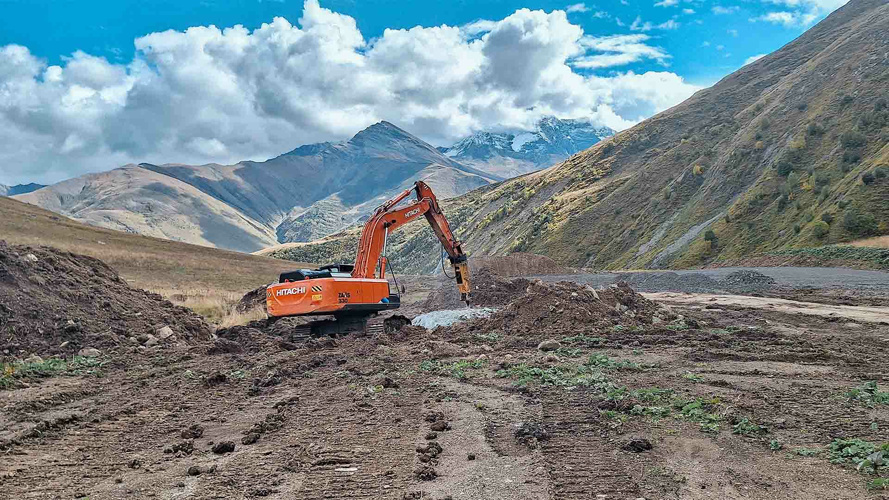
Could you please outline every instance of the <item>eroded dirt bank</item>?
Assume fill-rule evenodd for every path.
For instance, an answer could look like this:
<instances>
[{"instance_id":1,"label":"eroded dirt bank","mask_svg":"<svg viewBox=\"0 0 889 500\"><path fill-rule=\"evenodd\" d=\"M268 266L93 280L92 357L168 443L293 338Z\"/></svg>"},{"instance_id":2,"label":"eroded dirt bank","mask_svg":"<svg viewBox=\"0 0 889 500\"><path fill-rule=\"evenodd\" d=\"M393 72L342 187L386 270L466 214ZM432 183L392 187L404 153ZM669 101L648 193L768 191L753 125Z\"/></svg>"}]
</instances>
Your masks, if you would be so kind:
<instances>
[{"instance_id":1,"label":"eroded dirt bank","mask_svg":"<svg viewBox=\"0 0 889 500\"><path fill-rule=\"evenodd\" d=\"M375 337L348 337L300 342L290 336L297 321L260 322L176 341L143 342L124 331L110 337L84 369L82 355L56 371L17 373L5 378L12 382L0 392L0 491L12 498L428 498L441 499L584 498L630 499L645 498L880 498L886 491L869 491L887 471L874 463L855 470L867 445L886 442L889 413L881 398L888 385L889 326L875 322L858 328L835 318L758 309L736 304L667 304L647 299L625 285L594 287L569 283L513 282L490 275L480 281L479 298L501 308L491 317L432 331L410 326ZM16 343L33 352L10 351L3 361L21 360L33 354L49 359L56 345ZM6 296L31 297L31 288L17 277L0 283ZM411 306L417 311L451 299L434 295ZM26 251L14 248L10 253L21 259ZM160 303L153 311L176 311Z\"/></svg>"}]
</instances>

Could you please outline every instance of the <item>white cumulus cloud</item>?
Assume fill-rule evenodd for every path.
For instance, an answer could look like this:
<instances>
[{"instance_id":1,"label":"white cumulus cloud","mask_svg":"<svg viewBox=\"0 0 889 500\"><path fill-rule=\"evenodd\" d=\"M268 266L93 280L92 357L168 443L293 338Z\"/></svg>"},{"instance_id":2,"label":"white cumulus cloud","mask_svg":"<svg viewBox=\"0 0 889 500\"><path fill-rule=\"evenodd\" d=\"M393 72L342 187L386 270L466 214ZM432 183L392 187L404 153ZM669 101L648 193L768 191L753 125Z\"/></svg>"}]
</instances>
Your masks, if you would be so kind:
<instances>
[{"instance_id":1,"label":"white cumulus cloud","mask_svg":"<svg viewBox=\"0 0 889 500\"><path fill-rule=\"evenodd\" d=\"M123 65L79 51L51 66L20 45L0 46L0 183L13 184L24 181L51 182L88 172L106 170L128 162L230 162L271 157L306 143L343 139L379 120L389 120L431 142L443 145L478 130L502 127L527 128L543 115L591 119L620 130L679 102L699 89L672 72L619 73L613 67L646 60L665 65L670 55L649 43L646 35L590 37L569 21L565 11L544 12L521 9L500 20L481 20L469 25L388 29L371 41L360 32L354 19L321 7L317 0L306 0L297 25L279 17L258 28L202 26L154 33L135 39L136 56ZM591 74L592 69L611 67L607 76Z\"/></svg>"}]
</instances>

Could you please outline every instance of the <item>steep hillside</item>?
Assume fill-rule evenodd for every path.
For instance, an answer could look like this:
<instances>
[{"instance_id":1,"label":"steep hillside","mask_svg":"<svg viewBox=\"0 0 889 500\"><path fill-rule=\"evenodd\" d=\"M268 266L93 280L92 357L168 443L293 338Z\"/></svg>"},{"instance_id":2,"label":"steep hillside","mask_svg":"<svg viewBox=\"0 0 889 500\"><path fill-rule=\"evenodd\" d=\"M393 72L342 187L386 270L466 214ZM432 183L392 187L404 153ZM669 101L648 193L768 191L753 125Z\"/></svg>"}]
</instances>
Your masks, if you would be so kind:
<instances>
[{"instance_id":1,"label":"steep hillside","mask_svg":"<svg viewBox=\"0 0 889 500\"><path fill-rule=\"evenodd\" d=\"M86 225L37 207L8 198L0 197L0 239L16 245L47 245L63 250L98 258L108 264L132 286L149 290L163 292L167 297L195 291L236 294L238 298L246 291L275 280L279 273L305 264L289 262L137 235Z\"/></svg>"},{"instance_id":2,"label":"steep hillside","mask_svg":"<svg viewBox=\"0 0 889 500\"><path fill-rule=\"evenodd\" d=\"M467 249L474 254L504 254L519 251L548 255L561 264L605 268L676 267L698 266L752 254L823 245L889 233L889 36L889 4L884 0L853 0L787 46L741 69L684 102L549 169L478 190L445 204L448 216L454 218ZM420 227L400 233L400 257L392 260L414 271L435 269L437 256L426 258L432 235ZM347 234L317 246L282 249L273 254L293 258L313 254L318 260L353 238Z\"/></svg>"},{"instance_id":3,"label":"steep hillside","mask_svg":"<svg viewBox=\"0 0 889 500\"><path fill-rule=\"evenodd\" d=\"M304 146L265 162L243 162L233 165L130 165L107 172L79 177L16 198L93 225L202 245L250 252L286 241L306 241L334 233L355 221L372 207L415 180L424 179L446 196L454 196L491 182L494 177L451 160L423 141L387 122L380 122L360 132L347 142Z\"/></svg>"},{"instance_id":4,"label":"steep hillside","mask_svg":"<svg viewBox=\"0 0 889 500\"><path fill-rule=\"evenodd\" d=\"M260 222L250 218L224 202L178 179L152 171L144 165L129 165L111 171L88 175L65 181L15 198L95 226L200 245L213 246L242 251L251 251L277 242L274 231Z\"/></svg>"},{"instance_id":5,"label":"steep hillside","mask_svg":"<svg viewBox=\"0 0 889 500\"><path fill-rule=\"evenodd\" d=\"M598 127L585 120L563 120L553 117L547 117L540 120L533 131L495 132L479 132L458 142L449 148L439 148L447 156L453 158L462 163L504 178L510 178L550 166L613 135L615 131L607 127Z\"/></svg>"}]
</instances>

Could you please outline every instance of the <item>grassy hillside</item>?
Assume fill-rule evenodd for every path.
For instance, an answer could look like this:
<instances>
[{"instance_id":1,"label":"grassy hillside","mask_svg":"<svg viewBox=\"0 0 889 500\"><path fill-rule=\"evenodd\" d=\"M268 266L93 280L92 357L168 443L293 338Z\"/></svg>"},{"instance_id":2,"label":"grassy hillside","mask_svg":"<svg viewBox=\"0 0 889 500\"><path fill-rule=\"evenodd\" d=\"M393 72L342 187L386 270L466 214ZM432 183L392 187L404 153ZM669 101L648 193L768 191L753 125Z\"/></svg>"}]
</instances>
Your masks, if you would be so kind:
<instances>
[{"instance_id":1,"label":"grassy hillside","mask_svg":"<svg viewBox=\"0 0 889 500\"><path fill-rule=\"evenodd\" d=\"M230 301L240 298L244 292L274 281L281 271L290 270L303 264L136 235L84 225L40 208L11 199L0 197L0 238L14 244L52 246L63 250L87 255L101 259L112 267L133 286L157 292L176 302L191 306L205 314L218 315L223 312L214 309L225 308Z\"/></svg>"},{"instance_id":2,"label":"grassy hillside","mask_svg":"<svg viewBox=\"0 0 889 500\"><path fill-rule=\"evenodd\" d=\"M602 268L689 267L713 264L750 255L835 244L889 233L889 65L885 56L889 51L889 4L881 0L853 0L787 46L741 69L676 106L549 169L475 191L444 205L470 253L493 255L524 251L548 256L565 265ZM434 269L436 256L428 257L431 232L413 227L399 235L394 261L413 271ZM289 258L326 260L327 251L347 247L354 235L346 234L314 246L291 248L273 254Z\"/></svg>"}]
</instances>

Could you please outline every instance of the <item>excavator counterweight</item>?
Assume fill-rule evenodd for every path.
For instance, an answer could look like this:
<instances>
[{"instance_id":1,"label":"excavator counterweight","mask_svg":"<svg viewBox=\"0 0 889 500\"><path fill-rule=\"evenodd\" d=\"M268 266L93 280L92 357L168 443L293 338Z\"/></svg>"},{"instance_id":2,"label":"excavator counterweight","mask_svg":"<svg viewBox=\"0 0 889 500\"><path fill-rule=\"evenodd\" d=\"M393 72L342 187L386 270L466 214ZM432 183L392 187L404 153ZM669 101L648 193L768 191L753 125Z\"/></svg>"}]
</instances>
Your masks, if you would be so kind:
<instances>
[{"instance_id":1,"label":"excavator counterweight","mask_svg":"<svg viewBox=\"0 0 889 500\"><path fill-rule=\"evenodd\" d=\"M447 253L462 300L468 304L471 296L468 262L460 242L455 238L432 190L421 180L411 187L377 208L365 224L360 237L354 265L332 265L313 270L301 270L281 274L279 282L268 286L266 299L268 314L273 317L322 315L334 315L337 319L365 317L400 306L400 296L397 289L393 292L386 276L388 265L386 250L390 233L407 223L425 217ZM416 192L416 199L403 206L399 206L412 192Z\"/></svg>"}]
</instances>

